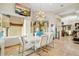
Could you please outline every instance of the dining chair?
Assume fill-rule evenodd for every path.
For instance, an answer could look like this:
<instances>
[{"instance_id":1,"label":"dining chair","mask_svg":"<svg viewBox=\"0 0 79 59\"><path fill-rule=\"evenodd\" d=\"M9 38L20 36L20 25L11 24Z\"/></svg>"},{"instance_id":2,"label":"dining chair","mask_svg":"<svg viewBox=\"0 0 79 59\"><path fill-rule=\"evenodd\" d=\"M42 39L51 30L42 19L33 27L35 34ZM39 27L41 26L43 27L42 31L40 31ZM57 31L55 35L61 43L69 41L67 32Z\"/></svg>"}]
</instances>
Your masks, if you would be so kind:
<instances>
[{"instance_id":1,"label":"dining chair","mask_svg":"<svg viewBox=\"0 0 79 59\"><path fill-rule=\"evenodd\" d=\"M54 48L54 44L54 40L53 33L52 32L48 32L47 34L48 36L47 45L45 46L52 48ZM49 44L53 43L52 45L53 45L53 46L49 46L51 45Z\"/></svg>"},{"instance_id":2,"label":"dining chair","mask_svg":"<svg viewBox=\"0 0 79 59\"><path fill-rule=\"evenodd\" d=\"M46 46L47 42L47 35L43 35L39 38L39 42L36 44L35 45L36 49L35 50L36 53L41 56L40 52L39 54L38 52L42 51L48 53L48 52L44 47Z\"/></svg>"},{"instance_id":3,"label":"dining chair","mask_svg":"<svg viewBox=\"0 0 79 59\"><path fill-rule=\"evenodd\" d=\"M53 40L53 35L52 32L47 32L47 33L45 33L47 36L46 44L44 48L46 51L49 51L50 48L54 48L54 40ZM52 42L53 44L51 44ZM51 45L50 44L51 44ZM52 46L53 45L53 46Z\"/></svg>"},{"instance_id":4,"label":"dining chair","mask_svg":"<svg viewBox=\"0 0 79 59\"><path fill-rule=\"evenodd\" d=\"M45 48L47 44L48 38L49 37L45 34L46 35L42 37L41 40L40 46L42 47L43 51L46 51L44 52L48 53L48 50Z\"/></svg>"},{"instance_id":5,"label":"dining chair","mask_svg":"<svg viewBox=\"0 0 79 59\"><path fill-rule=\"evenodd\" d=\"M19 52L20 54L20 49L23 57L24 52L30 50L28 49L32 49L34 45L30 42L26 41L28 40L27 37L28 36L23 36L19 37L21 47L20 45L19 48ZM28 54L29 55L32 53ZM23 49L21 49L21 48L22 48Z\"/></svg>"}]
</instances>

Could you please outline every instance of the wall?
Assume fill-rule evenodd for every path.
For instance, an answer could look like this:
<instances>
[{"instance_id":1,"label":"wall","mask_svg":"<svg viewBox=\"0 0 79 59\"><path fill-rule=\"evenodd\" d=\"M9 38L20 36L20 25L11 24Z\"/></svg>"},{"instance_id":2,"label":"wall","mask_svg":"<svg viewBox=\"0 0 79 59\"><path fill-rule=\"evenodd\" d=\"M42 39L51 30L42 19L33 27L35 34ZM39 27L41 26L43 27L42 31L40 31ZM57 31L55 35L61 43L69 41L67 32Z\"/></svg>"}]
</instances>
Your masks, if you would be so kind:
<instances>
[{"instance_id":1,"label":"wall","mask_svg":"<svg viewBox=\"0 0 79 59\"><path fill-rule=\"evenodd\" d=\"M24 23L25 25L23 26L23 29L22 28L23 32L22 35L25 35L26 34L26 32L29 32L30 30L29 30L29 26L30 26L28 23L29 23L29 19L30 19L30 17L24 17L24 16L21 16L15 13L15 4L12 3L2 3L2 4L0 4L0 13L2 13L2 14L7 14L7 15L18 16L18 17L21 17L24 18ZM27 25L25 24L25 22L27 22ZM25 27L25 26L27 26Z\"/></svg>"},{"instance_id":2,"label":"wall","mask_svg":"<svg viewBox=\"0 0 79 59\"><path fill-rule=\"evenodd\" d=\"M10 28L8 30L8 36L21 36L22 32L22 27L14 26L10 26Z\"/></svg>"},{"instance_id":3,"label":"wall","mask_svg":"<svg viewBox=\"0 0 79 59\"><path fill-rule=\"evenodd\" d=\"M32 33L30 31L31 30L31 27L30 26L31 24L30 24L32 20L36 20L36 18L35 17L37 16L35 15L36 11L33 11L31 12L31 17L23 17L23 16L21 16L15 13L15 4L10 4L10 3L2 3L2 4L0 4L0 13L3 13L3 14L14 15L14 16L23 17L24 18L24 24L23 24L23 28L22 28L22 35L26 35L26 34ZM46 14L46 17L45 20L48 20L49 21L49 31L50 31L50 26L51 24L59 25L60 24L59 21L57 21L56 16L53 14L53 12L50 11L48 11L44 13ZM18 41L15 39L15 41L13 41L14 39L13 40L11 39L11 40L9 40L7 39L7 43L11 43L11 45L13 44L13 45L18 42ZM17 35L17 32L19 28L16 27L16 28L11 27L9 30L13 28L14 30L16 29L17 31L15 31ZM13 33L10 34L9 35L13 35ZM21 30L20 30L21 31ZM10 41L10 42L9 42ZM11 42L12 42L12 43Z\"/></svg>"},{"instance_id":4,"label":"wall","mask_svg":"<svg viewBox=\"0 0 79 59\"><path fill-rule=\"evenodd\" d=\"M24 20L23 28L22 31L22 35L27 35L28 32L29 34L31 29L30 28L31 17L26 17Z\"/></svg>"},{"instance_id":5,"label":"wall","mask_svg":"<svg viewBox=\"0 0 79 59\"><path fill-rule=\"evenodd\" d=\"M8 29L8 36L18 36L16 35L21 36L22 34L22 30L23 26L14 25L10 25L10 27ZM10 22L16 24L23 24L23 20L24 22L23 18L14 16L10 16Z\"/></svg>"},{"instance_id":6,"label":"wall","mask_svg":"<svg viewBox=\"0 0 79 59\"><path fill-rule=\"evenodd\" d=\"M17 36L18 34L18 36L22 34L22 27L24 26L18 26L12 25L11 26L9 22L19 24L23 24L23 18L14 16L10 16L10 18L4 15L0 15L2 16L2 20L1 25L2 23L1 28L3 29L4 29L5 36ZM1 19L0 18L0 20L1 20ZM2 27L3 27L4 28L2 28Z\"/></svg>"},{"instance_id":7,"label":"wall","mask_svg":"<svg viewBox=\"0 0 79 59\"><path fill-rule=\"evenodd\" d=\"M0 4L0 13L8 14L17 16L21 17L23 17L15 13L15 4L7 3L2 3L4 4ZM31 20L36 20L35 16L36 18L36 14L34 14L38 11L32 11L31 16L32 17L24 17L24 22L23 31L22 35L26 35L26 33L30 33L30 24ZM50 30L50 25L52 24L59 25L59 21L57 21L56 16L52 13L54 12L48 11L45 12L46 16L45 20L48 20L49 22L49 32Z\"/></svg>"},{"instance_id":8,"label":"wall","mask_svg":"<svg viewBox=\"0 0 79 59\"><path fill-rule=\"evenodd\" d=\"M21 17L23 17L15 13L15 4L13 3L0 3L0 13L12 15Z\"/></svg>"}]
</instances>

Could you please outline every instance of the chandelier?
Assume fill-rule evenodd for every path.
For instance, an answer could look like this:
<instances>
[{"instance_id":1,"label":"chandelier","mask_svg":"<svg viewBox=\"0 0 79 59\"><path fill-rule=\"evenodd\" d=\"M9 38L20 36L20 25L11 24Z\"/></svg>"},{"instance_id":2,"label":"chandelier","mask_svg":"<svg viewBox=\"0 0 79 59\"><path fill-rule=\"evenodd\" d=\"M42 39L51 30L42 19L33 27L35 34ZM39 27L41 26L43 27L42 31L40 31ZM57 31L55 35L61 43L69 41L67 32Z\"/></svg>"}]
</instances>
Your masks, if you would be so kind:
<instances>
[{"instance_id":1,"label":"chandelier","mask_svg":"<svg viewBox=\"0 0 79 59\"><path fill-rule=\"evenodd\" d=\"M44 11L40 10L36 13L36 19L39 20L44 20L46 16Z\"/></svg>"}]
</instances>

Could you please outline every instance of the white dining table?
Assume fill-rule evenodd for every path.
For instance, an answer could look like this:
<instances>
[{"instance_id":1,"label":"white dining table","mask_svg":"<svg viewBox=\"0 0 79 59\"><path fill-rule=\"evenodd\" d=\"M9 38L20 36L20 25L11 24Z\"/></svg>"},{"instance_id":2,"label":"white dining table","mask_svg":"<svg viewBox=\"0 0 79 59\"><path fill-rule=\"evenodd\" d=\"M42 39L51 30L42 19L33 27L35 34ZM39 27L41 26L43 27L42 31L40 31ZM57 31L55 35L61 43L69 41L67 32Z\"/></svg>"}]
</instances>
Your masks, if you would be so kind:
<instances>
[{"instance_id":1,"label":"white dining table","mask_svg":"<svg viewBox=\"0 0 79 59\"><path fill-rule=\"evenodd\" d=\"M1 53L0 52L1 56L4 56L4 47L5 43L4 38L0 38L0 45L1 51L0 49Z\"/></svg>"}]
</instances>

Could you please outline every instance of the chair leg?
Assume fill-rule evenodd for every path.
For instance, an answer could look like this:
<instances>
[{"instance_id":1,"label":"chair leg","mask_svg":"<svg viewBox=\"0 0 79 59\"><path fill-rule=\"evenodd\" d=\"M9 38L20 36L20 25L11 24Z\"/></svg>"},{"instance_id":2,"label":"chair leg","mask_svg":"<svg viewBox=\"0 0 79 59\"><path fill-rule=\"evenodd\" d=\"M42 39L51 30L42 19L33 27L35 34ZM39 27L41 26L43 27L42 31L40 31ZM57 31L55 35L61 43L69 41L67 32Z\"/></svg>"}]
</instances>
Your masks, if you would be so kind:
<instances>
[{"instance_id":1,"label":"chair leg","mask_svg":"<svg viewBox=\"0 0 79 59\"><path fill-rule=\"evenodd\" d=\"M34 52L38 55L40 56L42 55L38 52L41 50L47 53L49 52L44 48L42 47L38 49Z\"/></svg>"},{"instance_id":2,"label":"chair leg","mask_svg":"<svg viewBox=\"0 0 79 59\"><path fill-rule=\"evenodd\" d=\"M20 55L20 44L19 47L19 52L18 52Z\"/></svg>"},{"instance_id":3,"label":"chair leg","mask_svg":"<svg viewBox=\"0 0 79 59\"><path fill-rule=\"evenodd\" d=\"M54 39L53 41L53 46L47 45L47 47L54 48Z\"/></svg>"},{"instance_id":4,"label":"chair leg","mask_svg":"<svg viewBox=\"0 0 79 59\"><path fill-rule=\"evenodd\" d=\"M40 57L41 55L41 54L37 52L36 52Z\"/></svg>"},{"instance_id":5,"label":"chair leg","mask_svg":"<svg viewBox=\"0 0 79 59\"><path fill-rule=\"evenodd\" d=\"M24 54L24 47L22 47L22 57Z\"/></svg>"},{"instance_id":6,"label":"chair leg","mask_svg":"<svg viewBox=\"0 0 79 59\"><path fill-rule=\"evenodd\" d=\"M40 49L41 48L37 49L37 51L35 51L37 55L42 56L40 55L42 54L38 53Z\"/></svg>"},{"instance_id":7,"label":"chair leg","mask_svg":"<svg viewBox=\"0 0 79 59\"><path fill-rule=\"evenodd\" d=\"M42 48L43 51L47 53L48 53L48 49L44 48Z\"/></svg>"},{"instance_id":8,"label":"chair leg","mask_svg":"<svg viewBox=\"0 0 79 59\"><path fill-rule=\"evenodd\" d=\"M54 39L53 41L53 45L52 43L53 46L47 45L47 47L54 48ZM50 42L50 44L51 44L51 43Z\"/></svg>"},{"instance_id":9,"label":"chair leg","mask_svg":"<svg viewBox=\"0 0 79 59\"><path fill-rule=\"evenodd\" d=\"M31 49L34 51L26 55L27 56L31 55L32 54L35 52L34 45Z\"/></svg>"},{"instance_id":10,"label":"chair leg","mask_svg":"<svg viewBox=\"0 0 79 59\"><path fill-rule=\"evenodd\" d=\"M23 46L20 52L20 45L19 47L19 53L22 53L22 57L24 53L24 52L29 50L30 49L24 50L24 48ZM33 47L31 48L29 48L33 50L34 51L26 55L27 56L28 56L35 52L33 49L35 48Z\"/></svg>"},{"instance_id":11,"label":"chair leg","mask_svg":"<svg viewBox=\"0 0 79 59\"><path fill-rule=\"evenodd\" d=\"M34 49L34 51L26 55L27 56L31 55L31 54L35 53L40 56L41 56L38 52L39 49L37 50ZM33 46L33 48L34 48L34 47Z\"/></svg>"},{"instance_id":12,"label":"chair leg","mask_svg":"<svg viewBox=\"0 0 79 59\"><path fill-rule=\"evenodd\" d=\"M54 47L54 39L53 41L53 49Z\"/></svg>"},{"instance_id":13,"label":"chair leg","mask_svg":"<svg viewBox=\"0 0 79 59\"><path fill-rule=\"evenodd\" d=\"M21 52L23 57L23 46L22 48L19 44L19 52L17 53L21 54Z\"/></svg>"},{"instance_id":14,"label":"chair leg","mask_svg":"<svg viewBox=\"0 0 79 59\"><path fill-rule=\"evenodd\" d=\"M28 56L34 53L34 51L30 53L25 56Z\"/></svg>"},{"instance_id":15,"label":"chair leg","mask_svg":"<svg viewBox=\"0 0 79 59\"><path fill-rule=\"evenodd\" d=\"M19 55L21 52L23 57L24 50L24 47L21 47L19 44L19 53L18 51Z\"/></svg>"}]
</instances>

